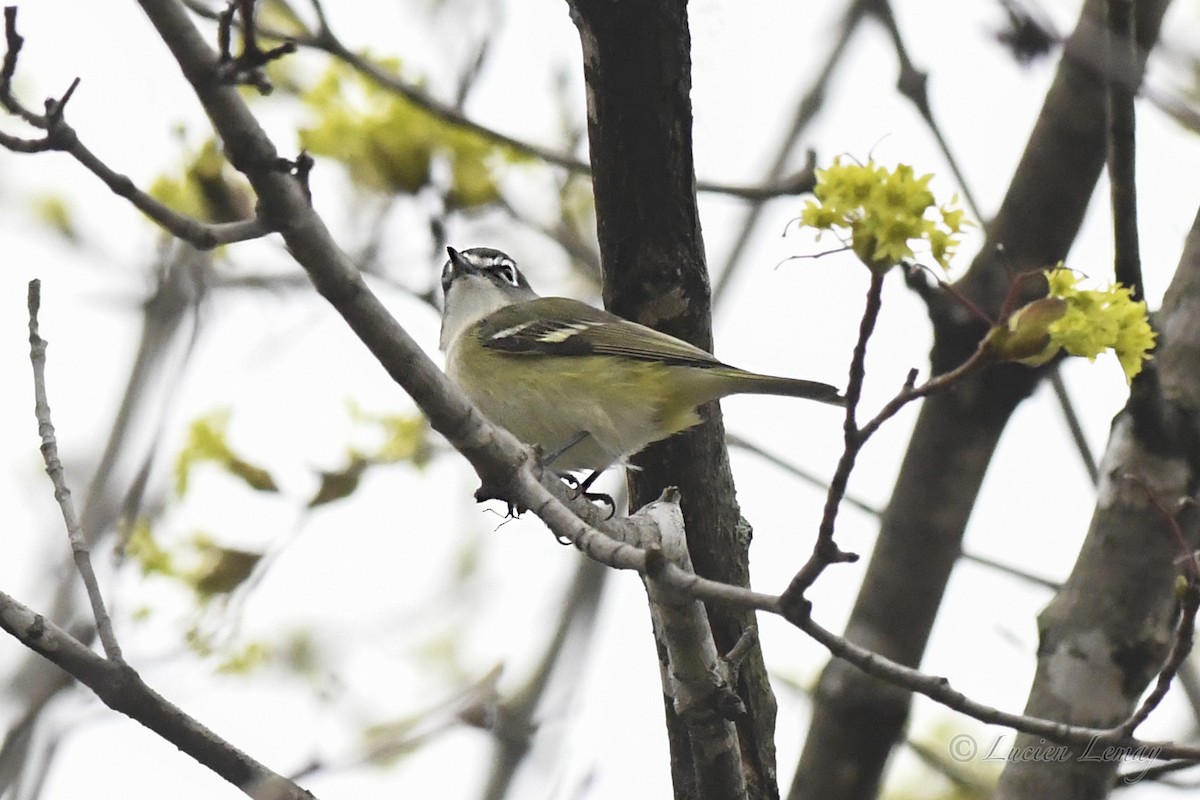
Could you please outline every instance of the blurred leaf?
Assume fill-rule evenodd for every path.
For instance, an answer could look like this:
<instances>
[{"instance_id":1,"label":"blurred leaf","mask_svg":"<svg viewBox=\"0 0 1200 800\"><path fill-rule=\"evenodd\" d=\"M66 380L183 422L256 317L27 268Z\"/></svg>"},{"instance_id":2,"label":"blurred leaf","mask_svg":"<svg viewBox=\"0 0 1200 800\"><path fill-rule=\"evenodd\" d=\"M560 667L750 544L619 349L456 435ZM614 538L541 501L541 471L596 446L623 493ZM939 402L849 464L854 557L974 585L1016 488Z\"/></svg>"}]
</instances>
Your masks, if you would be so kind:
<instances>
[{"instance_id":1,"label":"blurred leaf","mask_svg":"<svg viewBox=\"0 0 1200 800\"><path fill-rule=\"evenodd\" d=\"M258 4L255 9L255 17L261 28L276 31L287 36L298 36L312 33L308 26L297 14L290 4L281 0L267 0ZM263 41L272 47L278 40L263 36ZM287 59L275 59L279 61Z\"/></svg>"},{"instance_id":2,"label":"blurred leaf","mask_svg":"<svg viewBox=\"0 0 1200 800\"><path fill-rule=\"evenodd\" d=\"M427 418L419 413L411 415L381 415L374 420L387 433L387 439L375 456L376 460L382 463L408 462L419 468L425 466L430 460L432 451L429 436L430 431Z\"/></svg>"},{"instance_id":3,"label":"blurred leaf","mask_svg":"<svg viewBox=\"0 0 1200 800\"><path fill-rule=\"evenodd\" d=\"M71 208L65 197L55 194L42 194L35 198L33 202L34 212L39 219L67 240L73 243L78 242L78 231L75 225Z\"/></svg>"},{"instance_id":4,"label":"blurred leaf","mask_svg":"<svg viewBox=\"0 0 1200 800\"><path fill-rule=\"evenodd\" d=\"M274 492L279 491L269 472L236 455L230 447L226 439L226 430L230 415L228 410L221 410L193 421L189 434L189 439L177 458L175 472L177 496L183 497L187 492L192 469L199 463L213 462L258 491Z\"/></svg>"},{"instance_id":5,"label":"blurred leaf","mask_svg":"<svg viewBox=\"0 0 1200 800\"><path fill-rule=\"evenodd\" d=\"M225 466L230 472L240 478L255 490L266 492L277 492L278 488L269 473L264 469L244 461L236 457L231 457Z\"/></svg>"},{"instance_id":6,"label":"blurred leaf","mask_svg":"<svg viewBox=\"0 0 1200 800\"><path fill-rule=\"evenodd\" d=\"M355 181L378 192L413 194L431 183L433 161L441 157L449 161L452 183L448 190L448 203L457 208L474 208L494 202L499 198L498 171L505 165L528 158L471 130L447 122L401 96L382 87L340 62L333 62L318 83L301 96L317 116L314 125L299 132L302 146L313 154L327 156L342 163ZM399 74L400 64L396 59L377 61L383 69Z\"/></svg>"},{"instance_id":7,"label":"blurred leaf","mask_svg":"<svg viewBox=\"0 0 1200 800\"><path fill-rule=\"evenodd\" d=\"M134 523L127 539L124 550L127 557L131 558L139 564L143 575L158 574L177 577L178 573L171 554L156 542L148 519L140 516Z\"/></svg>"},{"instance_id":8,"label":"blurred leaf","mask_svg":"<svg viewBox=\"0 0 1200 800\"><path fill-rule=\"evenodd\" d=\"M170 551L157 543L147 520L139 518L133 526L125 546L125 554L139 564L143 575L155 574L174 579L185 584L195 591L201 601L206 602L216 596L231 592L245 582L262 557L262 553L221 546L206 534L197 534L189 541Z\"/></svg>"},{"instance_id":9,"label":"blurred leaf","mask_svg":"<svg viewBox=\"0 0 1200 800\"><path fill-rule=\"evenodd\" d=\"M308 507L312 508L348 497L357 489L362 475L372 463L362 457L354 456L344 469L334 472L322 472L321 484L316 494L308 503Z\"/></svg>"},{"instance_id":10,"label":"blurred leaf","mask_svg":"<svg viewBox=\"0 0 1200 800\"><path fill-rule=\"evenodd\" d=\"M350 412L355 421L380 430L386 439L374 452L351 449L345 466L339 470L321 473L321 485L307 505L312 508L349 497L359 486L363 475L373 466L401 463L410 463L419 468L425 467L432 455L427 418L422 415L380 415L367 412L351 403Z\"/></svg>"},{"instance_id":11,"label":"blurred leaf","mask_svg":"<svg viewBox=\"0 0 1200 800\"><path fill-rule=\"evenodd\" d=\"M246 180L228 164L215 139L208 139L197 152L186 156L182 176L162 175L151 184L149 194L172 209L204 223L219 223L245 220L253 217L253 195Z\"/></svg>"},{"instance_id":12,"label":"blurred leaf","mask_svg":"<svg viewBox=\"0 0 1200 800\"><path fill-rule=\"evenodd\" d=\"M208 657L212 655L215 649L213 643L211 635L202 632L194 625L188 629L185 635L185 641L191 651L198 656L203 657Z\"/></svg>"},{"instance_id":13,"label":"blurred leaf","mask_svg":"<svg viewBox=\"0 0 1200 800\"><path fill-rule=\"evenodd\" d=\"M368 763L385 766L392 766L403 757L412 753L425 741L426 737L418 732L419 727L425 722L429 713L418 715L368 727L363 734L366 752L364 760Z\"/></svg>"},{"instance_id":14,"label":"blurred leaf","mask_svg":"<svg viewBox=\"0 0 1200 800\"><path fill-rule=\"evenodd\" d=\"M192 544L201 557L200 565L189 574L189 582L203 601L209 600L216 596L232 592L244 583L262 557L262 553L219 546L207 536L197 535Z\"/></svg>"},{"instance_id":15,"label":"blurred leaf","mask_svg":"<svg viewBox=\"0 0 1200 800\"><path fill-rule=\"evenodd\" d=\"M222 673L244 675L249 673L269 662L273 654L270 648L263 643L251 642L240 650L227 656L218 667L218 671Z\"/></svg>"},{"instance_id":16,"label":"blurred leaf","mask_svg":"<svg viewBox=\"0 0 1200 800\"><path fill-rule=\"evenodd\" d=\"M288 638L284 649L283 658L286 664L299 675L312 676L318 674L320 665L320 652L310 633L302 629L291 633Z\"/></svg>"}]
</instances>

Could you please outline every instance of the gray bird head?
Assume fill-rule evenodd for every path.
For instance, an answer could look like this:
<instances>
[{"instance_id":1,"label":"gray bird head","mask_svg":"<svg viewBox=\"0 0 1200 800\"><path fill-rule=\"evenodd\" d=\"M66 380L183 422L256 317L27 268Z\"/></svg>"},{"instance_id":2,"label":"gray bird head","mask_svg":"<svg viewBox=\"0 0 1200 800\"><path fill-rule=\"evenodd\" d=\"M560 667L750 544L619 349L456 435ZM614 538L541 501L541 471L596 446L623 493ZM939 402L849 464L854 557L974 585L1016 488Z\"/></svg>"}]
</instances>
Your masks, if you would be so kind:
<instances>
[{"instance_id":1,"label":"gray bird head","mask_svg":"<svg viewBox=\"0 0 1200 800\"><path fill-rule=\"evenodd\" d=\"M535 299L538 295L534 291L511 257L496 249L483 247L460 251L447 247L449 258L443 269L441 283L445 295L444 299L441 338L441 349L446 349L450 342L466 328L494 311L514 303Z\"/></svg>"}]
</instances>

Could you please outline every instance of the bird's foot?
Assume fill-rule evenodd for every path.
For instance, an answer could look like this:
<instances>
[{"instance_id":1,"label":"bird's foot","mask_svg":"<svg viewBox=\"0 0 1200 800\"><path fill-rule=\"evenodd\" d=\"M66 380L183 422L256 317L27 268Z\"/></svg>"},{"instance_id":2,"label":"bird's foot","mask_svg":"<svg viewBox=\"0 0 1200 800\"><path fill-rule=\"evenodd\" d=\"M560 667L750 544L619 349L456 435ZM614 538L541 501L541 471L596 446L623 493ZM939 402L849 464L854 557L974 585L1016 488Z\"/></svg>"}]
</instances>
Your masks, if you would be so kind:
<instances>
[{"instance_id":1,"label":"bird's foot","mask_svg":"<svg viewBox=\"0 0 1200 800\"><path fill-rule=\"evenodd\" d=\"M591 485L603 471L597 470L582 481L573 475L564 473L559 476L575 491L575 497L581 497L589 502L606 504L609 508L609 512L605 519L610 519L615 515L616 505L614 499L606 493L588 491Z\"/></svg>"}]
</instances>

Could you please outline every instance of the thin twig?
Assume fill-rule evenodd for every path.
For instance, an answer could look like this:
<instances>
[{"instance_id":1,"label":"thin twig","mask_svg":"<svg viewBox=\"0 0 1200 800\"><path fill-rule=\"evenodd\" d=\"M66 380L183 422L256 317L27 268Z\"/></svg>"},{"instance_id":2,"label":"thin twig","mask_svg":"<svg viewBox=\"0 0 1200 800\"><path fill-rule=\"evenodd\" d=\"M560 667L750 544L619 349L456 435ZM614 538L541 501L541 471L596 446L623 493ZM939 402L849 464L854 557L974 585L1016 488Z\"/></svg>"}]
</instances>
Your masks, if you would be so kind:
<instances>
[{"instance_id":1,"label":"thin twig","mask_svg":"<svg viewBox=\"0 0 1200 800\"><path fill-rule=\"evenodd\" d=\"M865 376L865 361L867 345L875 327L881 307L883 281L887 272L880 270L871 270L871 279L852 357L846 394L846 408L843 426L844 438L843 452L830 482L818 535L809 559L793 579L783 597L785 603L793 598L802 598L804 592L830 563L853 562L859 557L855 554L841 551L834 542L834 531L837 515L857 456L865 440L860 434L856 419L857 409Z\"/></svg>"},{"instance_id":2,"label":"thin twig","mask_svg":"<svg viewBox=\"0 0 1200 800\"><path fill-rule=\"evenodd\" d=\"M1181 759L1147 768L1137 768L1131 771L1119 772L1114 775L1110 784L1113 789L1124 789L1149 782L1153 782L1177 789L1191 789L1200 788L1200 783L1194 780L1186 782L1166 780L1166 776L1200 765L1200 761L1193 759Z\"/></svg>"},{"instance_id":3,"label":"thin twig","mask_svg":"<svg viewBox=\"0 0 1200 800\"><path fill-rule=\"evenodd\" d=\"M966 551L961 554L962 559L1024 581L1037 586L1055 591L1061 588L1061 584L1011 565L990 558Z\"/></svg>"},{"instance_id":4,"label":"thin twig","mask_svg":"<svg viewBox=\"0 0 1200 800\"><path fill-rule=\"evenodd\" d=\"M50 416L45 380L46 348L48 343L39 336L38 315L40 304L40 280L34 279L28 285L29 335L34 380L35 410L43 457L66 527L75 563L85 586L101 642L107 658L115 664L125 664L101 594L91 561L89 548L82 534L79 519L66 482L63 467L58 454L55 432Z\"/></svg>"},{"instance_id":5,"label":"thin twig","mask_svg":"<svg viewBox=\"0 0 1200 800\"><path fill-rule=\"evenodd\" d=\"M824 65L799 103L790 129L783 139L774 160L765 173L770 177L780 174L786 168L796 143L805 129L823 105L835 67L840 63L852 36L865 16L866 6L873 0L854 0L842 18L837 38L825 61ZM764 205L763 201L752 201L745 219L721 269L714 271L716 277L712 293L714 309L718 308L735 274L753 232L763 213ZM815 152L809 150L804 171L812 173L815 182Z\"/></svg>"},{"instance_id":6,"label":"thin twig","mask_svg":"<svg viewBox=\"0 0 1200 800\"><path fill-rule=\"evenodd\" d=\"M1142 753L1148 759L1200 758L1200 747L1165 741L1145 741L1128 735L1119 728L1095 728L1069 724L1047 719L1003 711L974 700L953 688L946 678L925 673L898 663L832 632L806 615L787 619L828 649L832 655L847 661L866 673L890 684L925 696L946 707L987 724L995 724L1060 743L1092 748L1093 752L1108 746L1125 748Z\"/></svg>"},{"instance_id":7,"label":"thin twig","mask_svg":"<svg viewBox=\"0 0 1200 800\"><path fill-rule=\"evenodd\" d=\"M1063 414L1077 452L1093 485L1098 485L1099 479L1099 469L1094 455L1087 440L1073 403L1067 392L1066 386L1060 370L1056 368L1050 372L1050 382Z\"/></svg>"},{"instance_id":8,"label":"thin twig","mask_svg":"<svg viewBox=\"0 0 1200 800\"><path fill-rule=\"evenodd\" d=\"M1116 727L1130 736L1162 702L1180 668L1192 649L1194 642L1194 633L1197 611L1200 606L1200 588L1195 581L1193 568L1193 579L1189 581L1180 596L1181 610L1174 638L1163 668L1159 672L1154 688L1147 696L1136 711L1124 722Z\"/></svg>"},{"instance_id":9,"label":"thin twig","mask_svg":"<svg viewBox=\"0 0 1200 800\"><path fill-rule=\"evenodd\" d=\"M257 216L251 219L225 223L207 224L175 211L140 189L126 176L111 169L76 138L71 131L72 144L65 150L107 185L111 191L128 201L144 214L172 235L201 250L209 250L222 245L261 238L273 232L264 220Z\"/></svg>"},{"instance_id":10,"label":"thin twig","mask_svg":"<svg viewBox=\"0 0 1200 800\"><path fill-rule=\"evenodd\" d=\"M259 44L255 14L255 0L230 0L228 7L218 15L218 39L220 54L220 64L218 71L221 80L230 84L254 86L262 95L268 95L274 90L265 70L265 66L272 61L294 52L297 48L295 42L285 37L281 45L264 51ZM231 31L235 14L241 18L242 45L241 52L235 57L232 52Z\"/></svg>"},{"instance_id":11,"label":"thin twig","mask_svg":"<svg viewBox=\"0 0 1200 800\"><path fill-rule=\"evenodd\" d=\"M757 456L806 483L823 491L829 491L829 480L808 471L776 454L749 441L736 434L726 433L726 441L728 446L742 450ZM881 513L879 509L872 506L865 501L850 494L845 494L843 498L844 502L868 514L878 517Z\"/></svg>"},{"instance_id":12,"label":"thin twig","mask_svg":"<svg viewBox=\"0 0 1200 800\"><path fill-rule=\"evenodd\" d=\"M803 594L830 564L855 560L858 556L842 552L833 542L834 524L841 499L858 453L879 428L910 402L947 389L971 372L991 362L991 357L986 349L980 348L966 361L954 369L930 379L920 386L916 385L917 370L911 370L901 390L869 421L851 435L852 413L848 408L846 446L833 476L817 541L808 560L794 577L779 601L787 614L799 613L798 609L804 605ZM849 404L852 390L848 387L847 398Z\"/></svg>"},{"instance_id":13,"label":"thin twig","mask_svg":"<svg viewBox=\"0 0 1200 800\"><path fill-rule=\"evenodd\" d=\"M870 10L889 32L900 67L900 75L897 81L897 90L914 105L934 137L962 192L968 208L977 219L981 219L980 208L962 169L934 117L927 92L928 73L917 68L912 61L894 16L889 0L873 0Z\"/></svg>"},{"instance_id":14,"label":"thin twig","mask_svg":"<svg viewBox=\"0 0 1200 800\"><path fill-rule=\"evenodd\" d=\"M1123 480L1133 483L1141 489L1147 500L1155 509L1162 518L1179 550L1178 563L1185 566L1188 577L1193 582L1200 583L1200 564L1189 543L1189 538L1184 532L1175 514L1168 510L1155 490L1140 476L1130 473L1125 473L1118 476ZM1191 499L1185 497L1180 502L1181 508L1192 503Z\"/></svg>"},{"instance_id":15,"label":"thin twig","mask_svg":"<svg viewBox=\"0 0 1200 800\"><path fill-rule=\"evenodd\" d=\"M44 127L45 117L28 110L12 93L12 86L18 57L25 40L16 30L16 20L17 10L16 6L6 6L4 10L6 51L0 71L0 104L9 111L35 127Z\"/></svg>"},{"instance_id":16,"label":"thin twig","mask_svg":"<svg viewBox=\"0 0 1200 800\"><path fill-rule=\"evenodd\" d=\"M205 224L175 211L138 188L130 178L113 170L86 147L65 119L66 106L80 82L77 77L60 98L46 100L44 116L31 113L11 95L11 84L23 38L16 32L16 7L8 7L4 10L7 48L0 74L0 104L46 134L39 139L25 139L0 132L0 146L14 152L37 153L52 150L67 153L104 182L114 193L128 201L168 232L202 250L208 250L218 246L263 237L273 231L260 217L221 224Z\"/></svg>"}]
</instances>

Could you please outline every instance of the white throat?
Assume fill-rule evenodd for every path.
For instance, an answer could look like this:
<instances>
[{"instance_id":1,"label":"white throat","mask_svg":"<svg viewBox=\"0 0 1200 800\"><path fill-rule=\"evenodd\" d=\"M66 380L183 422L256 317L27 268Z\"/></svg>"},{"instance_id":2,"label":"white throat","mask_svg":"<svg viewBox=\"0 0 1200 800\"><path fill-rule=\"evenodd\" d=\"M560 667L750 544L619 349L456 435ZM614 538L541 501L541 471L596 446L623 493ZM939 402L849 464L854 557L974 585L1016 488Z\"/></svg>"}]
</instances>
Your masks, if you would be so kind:
<instances>
[{"instance_id":1,"label":"white throat","mask_svg":"<svg viewBox=\"0 0 1200 800\"><path fill-rule=\"evenodd\" d=\"M461 276L454 280L445 296L439 347L443 351L447 351L452 343L467 329L490 314L517 301L512 295L504 291L485 276L471 274Z\"/></svg>"}]
</instances>

